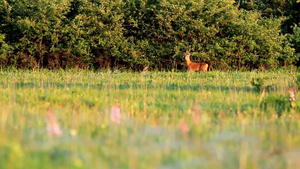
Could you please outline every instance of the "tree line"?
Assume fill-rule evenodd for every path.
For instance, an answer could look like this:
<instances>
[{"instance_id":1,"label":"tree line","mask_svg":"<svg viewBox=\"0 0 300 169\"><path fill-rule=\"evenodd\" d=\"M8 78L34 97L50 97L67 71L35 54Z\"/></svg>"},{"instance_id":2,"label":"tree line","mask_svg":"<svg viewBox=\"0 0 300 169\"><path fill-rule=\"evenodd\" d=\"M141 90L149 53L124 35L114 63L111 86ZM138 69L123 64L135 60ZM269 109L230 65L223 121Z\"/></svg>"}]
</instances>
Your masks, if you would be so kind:
<instances>
[{"instance_id":1,"label":"tree line","mask_svg":"<svg viewBox=\"0 0 300 169\"><path fill-rule=\"evenodd\" d=\"M46 68L53 69L64 68L104 69L109 68L141 70L145 67L161 70L186 69L183 54L186 50L191 50L193 61L209 63L210 68L222 70L249 70L261 68L266 69L272 69L285 66L299 65L300 49L300 31L299 27L300 17L300 3L295 0L263 0L259 1L243 0L113 0L0 0L0 67L5 68L12 67L26 69Z\"/></svg>"}]
</instances>

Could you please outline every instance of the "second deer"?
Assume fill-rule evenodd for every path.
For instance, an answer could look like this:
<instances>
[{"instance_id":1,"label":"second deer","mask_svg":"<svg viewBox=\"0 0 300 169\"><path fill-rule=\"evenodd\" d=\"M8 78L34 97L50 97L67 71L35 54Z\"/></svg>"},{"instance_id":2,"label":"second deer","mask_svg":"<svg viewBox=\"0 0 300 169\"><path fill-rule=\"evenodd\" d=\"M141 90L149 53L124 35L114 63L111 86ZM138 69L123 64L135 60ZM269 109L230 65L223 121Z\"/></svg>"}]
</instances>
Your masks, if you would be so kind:
<instances>
[{"instance_id":1,"label":"second deer","mask_svg":"<svg viewBox=\"0 0 300 169\"><path fill-rule=\"evenodd\" d=\"M191 61L190 56L191 55L190 51L186 51L185 55L185 59L188 66L189 71L200 71L207 72L208 66L208 64L204 62L200 63L196 63Z\"/></svg>"}]
</instances>

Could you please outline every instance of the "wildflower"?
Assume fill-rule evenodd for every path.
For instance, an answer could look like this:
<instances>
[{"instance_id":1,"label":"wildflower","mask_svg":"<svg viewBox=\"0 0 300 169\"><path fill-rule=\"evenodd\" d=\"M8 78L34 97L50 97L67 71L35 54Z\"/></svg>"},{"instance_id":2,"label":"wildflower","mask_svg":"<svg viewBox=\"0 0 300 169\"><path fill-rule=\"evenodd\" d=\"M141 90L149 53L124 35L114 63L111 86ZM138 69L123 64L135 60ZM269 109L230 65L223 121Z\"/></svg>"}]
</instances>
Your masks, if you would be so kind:
<instances>
[{"instance_id":1,"label":"wildflower","mask_svg":"<svg viewBox=\"0 0 300 169\"><path fill-rule=\"evenodd\" d=\"M196 113L198 114L196 114L193 116L194 120L195 125L196 124L199 124L201 119L200 116L200 114Z\"/></svg>"},{"instance_id":2,"label":"wildflower","mask_svg":"<svg viewBox=\"0 0 300 169\"><path fill-rule=\"evenodd\" d=\"M180 123L179 126L178 126L182 133L188 133L189 131L189 126L185 123Z\"/></svg>"},{"instance_id":3,"label":"wildflower","mask_svg":"<svg viewBox=\"0 0 300 169\"><path fill-rule=\"evenodd\" d=\"M295 101L295 96L293 88L291 87L289 92L290 100L291 101Z\"/></svg>"},{"instance_id":4,"label":"wildflower","mask_svg":"<svg viewBox=\"0 0 300 169\"><path fill-rule=\"evenodd\" d=\"M194 102L192 109L192 116L194 120L195 125L196 124L200 123L201 118L200 113L200 111L198 105L195 103Z\"/></svg>"},{"instance_id":5,"label":"wildflower","mask_svg":"<svg viewBox=\"0 0 300 169\"><path fill-rule=\"evenodd\" d=\"M119 106L116 105L112 106L111 115L110 114L111 120L113 123L120 124L121 122L121 115Z\"/></svg>"},{"instance_id":6,"label":"wildflower","mask_svg":"<svg viewBox=\"0 0 300 169\"><path fill-rule=\"evenodd\" d=\"M61 136L62 134L62 132L59 126L59 124L54 115L52 109L49 108L47 111L47 131L49 136Z\"/></svg>"}]
</instances>

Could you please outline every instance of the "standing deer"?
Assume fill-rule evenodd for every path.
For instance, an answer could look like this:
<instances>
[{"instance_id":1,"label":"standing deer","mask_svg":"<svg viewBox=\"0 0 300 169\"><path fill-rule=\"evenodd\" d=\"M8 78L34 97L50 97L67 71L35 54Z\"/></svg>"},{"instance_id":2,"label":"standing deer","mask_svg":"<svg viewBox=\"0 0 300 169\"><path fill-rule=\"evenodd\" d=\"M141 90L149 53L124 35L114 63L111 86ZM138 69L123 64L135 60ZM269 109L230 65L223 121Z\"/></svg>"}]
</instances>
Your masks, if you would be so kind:
<instances>
[{"instance_id":1,"label":"standing deer","mask_svg":"<svg viewBox=\"0 0 300 169\"><path fill-rule=\"evenodd\" d=\"M200 63L196 63L191 61L190 56L191 55L190 51L187 50L185 54L185 59L189 69L189 71L200 71L207 72L208 66L208 64L204 62Z\"/></svg>"}]
</instances>

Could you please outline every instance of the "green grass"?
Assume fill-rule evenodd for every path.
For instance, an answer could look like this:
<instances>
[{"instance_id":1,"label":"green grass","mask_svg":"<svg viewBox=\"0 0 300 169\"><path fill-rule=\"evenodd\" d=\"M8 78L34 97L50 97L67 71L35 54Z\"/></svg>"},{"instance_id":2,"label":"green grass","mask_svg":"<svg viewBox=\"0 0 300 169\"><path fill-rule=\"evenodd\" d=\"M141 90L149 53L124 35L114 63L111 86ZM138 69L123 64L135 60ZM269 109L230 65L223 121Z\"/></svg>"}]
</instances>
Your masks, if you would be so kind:
<instances>
[{"instance_id":1,"label":"green grass","mask_svg":"<svg viewBox=\"0 0 300 169\"><path fill-rule=\"evenodd\" d=\"M45 70L36 72L28 71L0 71L0 168L50 168L113 168L145 169L208 168L288 168L292 169L300 167L300 132L299 95L296 90L296 102L289 102L289 87L295 84L298 73L287 71L257 72L219 72L193 73L183 72L179 73L163 72L131 73L118 73L71 70L67 71L50 71ZM46 128L46 111L50 106L53 110L63 131L63 136L49 139ZM122 116L121 125L116 125L110 121L111 106L116 104L120 106ZM265 94L255 91L251 83L252 78L265 78L264 85L270 87ZM200 109L201 117L199 124L194 123L192 112L193 103ZM178 126L182 123L187 123L190 129L188 133L182 133Z\"/></svg>"}]
</instances>

